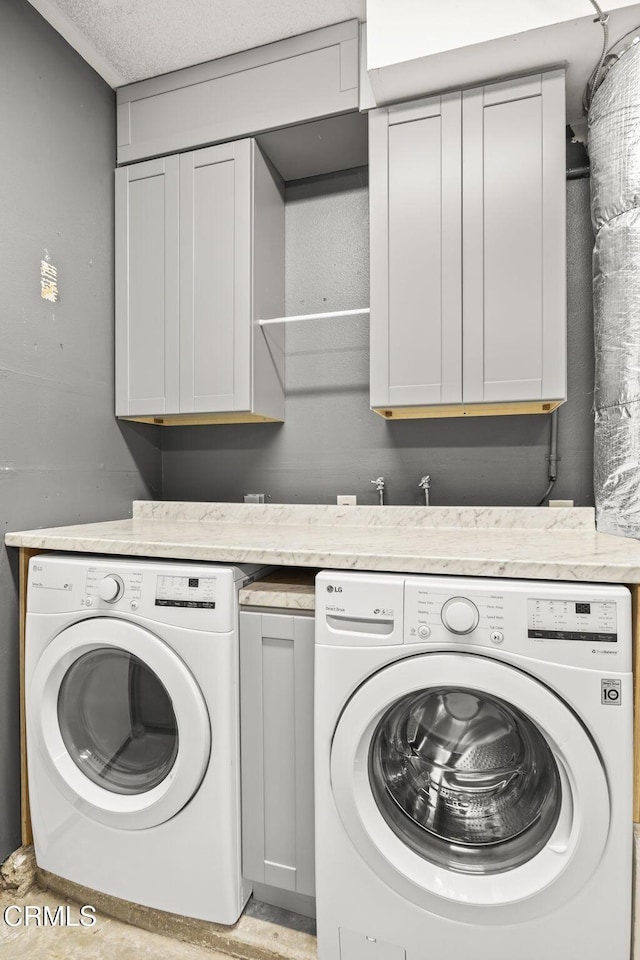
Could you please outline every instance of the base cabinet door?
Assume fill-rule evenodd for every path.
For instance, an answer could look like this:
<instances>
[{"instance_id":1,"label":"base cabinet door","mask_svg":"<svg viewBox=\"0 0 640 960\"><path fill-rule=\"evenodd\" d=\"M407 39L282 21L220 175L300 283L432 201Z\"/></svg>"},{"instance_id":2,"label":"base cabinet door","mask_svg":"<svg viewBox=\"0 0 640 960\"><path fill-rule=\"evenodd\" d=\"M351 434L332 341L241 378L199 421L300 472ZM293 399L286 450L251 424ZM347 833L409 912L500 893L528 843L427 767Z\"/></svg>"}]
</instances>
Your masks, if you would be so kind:
<instances>
[{"instance_id":1,"label":"base cabinet door","mask_svg":"<svg viewBox=\"0 0 640 960\"><path fill-rule=\"evenodd\" d=\"M119 168L116 173L116 416L160 423L235 422L284 419L284 325L258 327L255 321L284 315L284 203L282 186L252 138Z\"/></svg>"},{"instance_id":2,"label":"base cabinet door","mask_svg":"<svg viewBox=\"0 0 640 960\"><path fill-rule=\"evenodd\" d=\"M371 344L371 407L386 417L456 415L508 412L547 412L566 399L565 156L564 71L556 70L529 77L375 110L370 113Z\"/></svg>"},{"instance_id":3,"label":"base cabinet door","mask_svg":"<svg viewBox=\"0 0 640 960\"><path fill-rule=\"evenodd\" d=\"M297 894L315 896L314 867L313 691L314 618L310 616L241 610L240 616L242 818L243 844L243 873L248 879Z\"/></svg>"}]
</instances>

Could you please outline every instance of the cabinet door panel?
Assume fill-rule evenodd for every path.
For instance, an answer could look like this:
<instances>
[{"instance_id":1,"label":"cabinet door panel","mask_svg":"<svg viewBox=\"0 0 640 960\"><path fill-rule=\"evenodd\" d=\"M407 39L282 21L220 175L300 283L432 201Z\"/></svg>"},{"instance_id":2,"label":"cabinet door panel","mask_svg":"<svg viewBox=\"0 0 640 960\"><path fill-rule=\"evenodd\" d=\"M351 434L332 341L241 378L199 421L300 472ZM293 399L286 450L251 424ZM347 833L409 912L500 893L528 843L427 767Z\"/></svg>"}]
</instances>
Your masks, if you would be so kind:
<instances>
[{"instance_id":1,"label":"cabinet door panel","mask_svg":"<svg viewBox=\"0 0 640 960\"><path fill-rule=\"evenodd\" d=\"M460 351L461 347L460 242L460 94L453 94L420 103L375 112L370 118L372 172L371 183L371 365L372 405L433 404L461 401Z\"/></svg>"},{"instance_id":2,"label":"cabinet door panel","mask_svg":"<svg viewBox=\"0 0 640 960\"><path fill-rule=\"evenodd\" d=\"M564 398L565 309L564 304L564 164L558 162L558 143L564 144L564 121L550 123L540 76L520 85L500 84L463 93L464 169L463 243L464 311L463 336L463 398L466 403ZM549 194L553 196L553 207L547 199Z\"/></svg>"},{"instance_id":3,"label":"cabinet door panel","mask_svg":"<svg viewBox=\"0 0 640 960\"><path fill-rule=\"evenodd\" d=\"M442 216L441 194L432 187L440 183L442 171L441 142L441 117L427 119L391 126L389 130L389 303L392 316L401 318L391 332L389 346L390 401L419 402L410 398L412 390L421 390L424 401L438 402L440 392L442 336L441 323L442 297L441 281L442 253L440 243Z\"/></svg>"},{"instance_id":4,"label":"cabinet door panel","mask_svg":"<svg viewBox=\"0 0 640 960\"><path fill-rule=\"evenodd\" d=\"M242 610L240 615L241 739L243 843L243 873L249 879L300 894L314 896L313 703L314 620L309 617Z\"/></svg>"},{"instance_id":5,"label":"cabinet door panel","mask_svg":"<svg viewBox=\"0 0 640 960\"><path fill-rule=\"evenodd\" d=\"M212 412L250 409L251 233L251 142L244 141L185 154L180 159L180 230L181 252L180 285L180 412Z\"/></svg>"},{"instance_id":6,"label":"cabinet door panel","mask_svg":"<svg viewBox=\"0 0 640 960\"><path fill-rule=\"evenodd\" d=\"M509 391L508 399L530 399L542 397L542 161L540 146L541 98L535 97L522 101L509 102L485 108L483 164L484 170L484 396L487 400L502 399L501 388Z\"/></svg>"},{"instance_id":7,"label":"cabinet door panel","mask_svg":"<svg viewBox=\"0 0 640 960\"><path fill-rule=\"evenodd\" d=\"M116 414L121 416L172 413L178 413L178 158L170 157L119 169L116 174Z\"/></svg>"}]
</instances>

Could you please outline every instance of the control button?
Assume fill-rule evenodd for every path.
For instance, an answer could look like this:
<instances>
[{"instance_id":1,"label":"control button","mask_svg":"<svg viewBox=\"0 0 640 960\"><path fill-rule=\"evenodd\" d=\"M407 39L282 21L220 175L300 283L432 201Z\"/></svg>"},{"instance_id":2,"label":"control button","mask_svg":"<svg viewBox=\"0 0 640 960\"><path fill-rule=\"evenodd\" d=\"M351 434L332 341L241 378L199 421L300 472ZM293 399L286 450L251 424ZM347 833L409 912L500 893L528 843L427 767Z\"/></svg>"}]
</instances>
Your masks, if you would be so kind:
<instances>
[{"instance_id":1,"label":"control button","mask_svg":"<svg viewBox=\"0 0 640 960\"><path fill-rule=\"evenodd\" d=\"M499 630L493 630L490 634L490 638L492 643L497 644L501 644L504 640L504 634Z\"/></svg>"},{"instance_id":2,"label":"control button","mask_svg":"<svg viewBox=\"0 0 640 960\"><path fill-rule=\"evenodd\" d=\"M465 598L459 597L455 597L450 599L443 605L441 613L441 618L444 625L450 632L461 635L470 633L477 627L479 620L479 615L478 610L474 603Z\"/></svg>"},{"instance_id":3,"label":"control button","mask_svg":"<svg viewBox=\"0 0 640 960\"><path fill-rule=\"evenodd\" d=\"M138 609L138 603L136 600L132 600L130 603L130 608L135 611L136 610Z\"/></svg>"},{"instance_id":4,"label":"control button","mask_svg":"<svg viewBox=\"0 0 640 960\"><path fill-rule=\"evenodd\" d=\"M418 628L418 634L421 638L426 639L430 636L431 630L429 626L423 625Z\"/></svg>"},{"instance_id":5,"label":"control button","mask_svg":"<svg viewBox=\"0 0 640 960\"><path fill-rule=\"evenodd\" d=\"M86 606L91 606L93 602L92 598L89 596L87 596L83 601Z\"/></svg>"},{"instance_id":6,"label":"control button","mask_svg":"<svg viewBox=\"0 0 640 960\"><path fill-rule=\"evenodd\" d=\"M117 575L106 575L99 583L97 588L98 596L103 600L110 603L117 601L122 595L124 591L124 585L122 579Z\"/></svg>"}]
</instances>

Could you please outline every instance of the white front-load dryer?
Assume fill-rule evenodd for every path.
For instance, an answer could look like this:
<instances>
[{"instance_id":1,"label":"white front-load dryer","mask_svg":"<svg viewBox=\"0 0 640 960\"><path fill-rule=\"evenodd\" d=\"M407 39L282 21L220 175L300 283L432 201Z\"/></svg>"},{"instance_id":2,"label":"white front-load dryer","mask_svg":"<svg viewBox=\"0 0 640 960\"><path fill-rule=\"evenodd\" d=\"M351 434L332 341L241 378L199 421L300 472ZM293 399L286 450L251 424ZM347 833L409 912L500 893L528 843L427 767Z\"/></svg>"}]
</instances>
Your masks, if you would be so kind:
<instances>
[{"instance_id":1,"label":"white front-load dryer","mask_svg":"<svg viewBox=\"0 0 640 960\"><path fill-rule=\"evenodd\" d=\"M130 901L171 912L227 924L235 923L252 889L241 875L237 590L258 568L82 556L46 556L33 557L29 566L26 624L25 683L29 792L36 861L41 868L82 885Z\"/></svg>"},{"instance_id":2,"label":"white front-load dryer","mask_svg":"<svg viewBox=\"0 0 640 960\"><path fill-rule=\"evenodd\" d=\"M621 586L324 572L316 580L315 738L317 914L319 960L422 960L442 956L480 960L567 960L628 960L630 944L632 824L632 698L630 593Z\"/></svg>"}]
</instances>

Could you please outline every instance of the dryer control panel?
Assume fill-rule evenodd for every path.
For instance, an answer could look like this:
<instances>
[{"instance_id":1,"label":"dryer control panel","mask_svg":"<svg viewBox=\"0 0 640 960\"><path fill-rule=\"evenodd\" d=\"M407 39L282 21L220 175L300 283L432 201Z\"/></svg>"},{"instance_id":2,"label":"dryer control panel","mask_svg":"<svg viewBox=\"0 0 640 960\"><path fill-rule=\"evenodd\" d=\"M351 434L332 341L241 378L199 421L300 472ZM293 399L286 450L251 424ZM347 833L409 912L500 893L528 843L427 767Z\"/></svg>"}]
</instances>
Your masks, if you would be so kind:
<instances>
[{"instance_id":1,"label":"dryer control panel","mask_svg":"<svg viewBox=\"0 0 640 960\"><path fill-rule=\"evenodd\" d=\"M216 609L216 590L217 578L209 576L187 576L161 575L157 577L156 587L155 606L163 606L200 609Z\"/></svg>"},{"instance_id":2,"label":"dryer control panel","mask_svg":"<svg viewBox=\"0 0 640 960\"><path fill-rule=\"evenodd\" d=\"M241 585L261 572L261 568L249 565L233 566L190 562L61 555L53 556L34 557L30 562L27 601L27 614L67 615L75 611L81 616L98 616L121 617L210 633L226 633L236 628L238 602L237 594Z\"/></svg>"}]
</instances>

